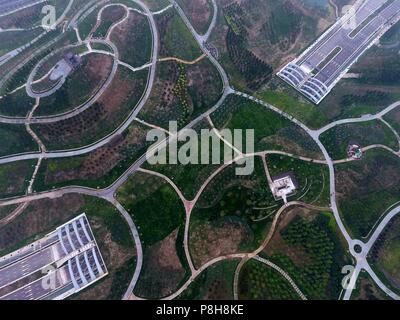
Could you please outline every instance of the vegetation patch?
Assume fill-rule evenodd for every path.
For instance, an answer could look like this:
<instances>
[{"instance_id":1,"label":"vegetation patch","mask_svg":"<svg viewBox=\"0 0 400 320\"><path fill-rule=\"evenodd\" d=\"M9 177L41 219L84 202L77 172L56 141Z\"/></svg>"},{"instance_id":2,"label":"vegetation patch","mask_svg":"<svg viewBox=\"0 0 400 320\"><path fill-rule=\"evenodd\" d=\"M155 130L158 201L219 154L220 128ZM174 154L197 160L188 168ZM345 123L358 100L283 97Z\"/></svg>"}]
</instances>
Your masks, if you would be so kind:
<instances>
[{"instance_id":1,"label":"vegetation patch","mask_svg":"<svg viewBox=\"0 0 400 320\"><path fill-rule=\"evenodd\" d=\"M212 265L205 270L191 283L189 287L178 296L177 300L233 300L233 288L234 274L239 260L224 260Z\"/></svg>"},{"instance_id":2,"label":"vegetation patch","mask_svg":"<svg viewBox=\"0 0 400 320\"><path fill-rule=\"evenodd\" d=\"M142 173L135 173L118 191L117 197L120 203L125 207L132 217L138 227L140 238L145 248L146 248L162 240L170 234L177 228L182 226L184 222L184 209L183 204L173 188L161 178Z\"/></svg>"},{"instance_id":3,"label":"vegetation patch","mask_svg":"<svg viewBox=\"0 0 400 320\"><path fill-rule=\"evenodd\" d=\"M38 147L36 143L33 139L28 133L24 125L0 124L0 138L2 142L0 146L0 156L4 156L9 155L21 153L37 151Z\"/></svg>"},{"instance_id":4,"label":"vegetation patch","mask_svg":"<svg viewBox=\"0 0 400 320\"><path fill-rule=\"evenodd\" d=\"M347 158L347 149L349 145L355 142L362 147L366 147L371 145L378 144L385 145L394 150L398 150L399 144L396 137L387 125L378 120L368 121L369 122L354 123L339 125L325 132L321 136L321 141L327 149L331 157L336 160Z\"/></svg>"},{"instance_id":5,"label":"vegetation patch","mask_svg":"<svg viewBox=\"0 0 400 320\"><path fill-rule=\"evenodd\" d=\"M284 277L275 270L259 261L249 260L243 267L240 273L239 284L239 299L250 300L298 300L299 296Z\"/></svg>"},{"instance_id":6,"label":"vegetation patch","mask_svg":"<svg viewBox=\"0 0 400 320\"><path fill-rule=\"evenodd\" d=\"M104 9L101 16L101 22L98 26L93 34L93 37L98 38L105 38L110 28L113 24L117 23L123 19L126 13L125 9L121 6L120 6L114 5L116 6L110 6Z\"/></svg>"},{"instance_id":7,"label":"vegetation patch","mask_svg":"<svg viewBox=\"0 0 400 320\"><path fill-rule=\"evenodd\" d=\"M38 191L42 191L54 188L58 188L70 185L77 185L98 188L104 188L110 185L116 180L140 157L144 154L149 146L149 144L146 140L147 128L134 122L122 135L117 136L106 145L86 155L65 158L53 159L47 159L43 161L33 188Z\"/></svg>"},{"instance_id":8,"label":"vegetation patch","mask_svg":"<svg viewBox=\"0 0 400 320\"><path fill-rule=\"evenodd\" d=\"M0 220L3 219L13 212L16 208L17 210L18 205L9 205L7 206L1 206L0 209Z\"/></svg>"},{"instance_id":9,"label":"vegetation patch","mask_svg":"<svg viewBox=\"0 0 400 320\"><path fill-rule=\"evenodd\" d=\"M26 116L33 107L35 103L35 99L28 96L25 90L25 88L21 88L21 89L15 92L8 94L0 99L0 111L2 115L9 116L22 116L22 117Z\"/></svg>"},{"instance_id":10,"label":"vegetation patch","mask_svg":"<svg viewBox=\"0 0 400 320\"><path fill-rule=\"evenodd\" d=\"M235 3L229 7L226 17L229 27L229 28L226 38L226 45L230 59L235 67L244 78L248 87L252 90L256 90L270 80L273 71L271 66L266 63L259 58L252 52L245 47L247 46L246 39L247 35L246 30L242 27L240 19L236 18L236 10L243 14L241 7Z\"/></svg>"},{"instance_id":11,"label":"vegetation patch","mask_svg":"<svg viewBox=\"0 0 400 320\"><path fill-rule=\"evenodd\" d=\"M93 105L77 115L68 119L49 124L37 124L32 126L33 130L38 133L39 136L49 150L61 150L80 147L93 143L112 132L124 122L131 112L135 109L143 94L146 87L148 74L147 70L139 71L134 73L124 67L120 67L110 85L99 99Z\"/></svg>"},{"instance_id":12,"label":"vegetation patch","mask_svg":"<svg viewBox=\"0 0 400 320\"><path fill-rule=\"evenodd\" d=\"M139 67L149 62L150 62L152 46L152 35L147 17L134 11L130 11L128 19L116 27L111 34L111 41L117 46L120 55L119 59L124 62L129 64L133 67Z\"/></svg>"},{"instance_id":13,"label":"vegetation patch","mask_svg":"<svg viewBox=\"0 0 400 320\"><path fill-rule=\"evenodd\" d=\"M245 91L254 91L268 85L274 74L282 66L307 47L335 20L330 13L328 6L321 5L319 1L293 1L289 0L279 1L245 0L240 2L224 1L218 11L217 24L210 39L218 49L221 62L229 75L232 83L235 87Z\"/></svg>"},{"instance_id":14,"label":"vegetation patch","mask_svg":"<svg viewBox=\"0 0 400 320\"><path fill-rule=\"evenodd\" d=\"M135 294L141 297L148 298L160 298L170 294L177 290L179 285L184 278L185 274L185 270L182 265L179 259L176 248L178 236L178 228L172 232L172 233L162 240L146 248L144 255L144 261L139 280L135 288ZM167 276L159 276L161 275L169 275Z\"/></svg>"},{"instance_id":15,"label":"vegetation patch","mask_svg":"<svg viewBox=\"0 0 400 320\"><path fill-rule=\"evenodd\" d=\"M329 196L330 192L329 187L329 174L328 167L325 165L301 160L286 156L271 154L266 156L266 159L270 173L272 177L289 172L292 172L298 183L298 189L292 196L288 197L288 201L293 201L298 200L307 203L325 207L329 206L330 201Z\"/></svg>"},{"instance_id":16,"label":"vegetation patch","mask_svg":"<svg viewBox=\"0 0 400 320\"><path fill-rule=\"evenodd\" d=\"M384 116L384 118L396 131L400 136L400 108L396 108Z\"/></svg>"},{"instance_id":17,"label":"vegetation patch","mask_svg":"<svg viewBox=\"0 0 400 320\"><path fill-rule=\"evenodd\" d=\"M256 170L251 176L235 176L235 166L230 166L217 175L205 189L192 213L190 227L189 239L190 249L195 265L199 267L206 262L218 256L241 252L250 252L255 249L263 242L273 217L273 213L278 209L269 188L260 160L256 159Z\"/></svg>"},{"instance_id":18,"label":"vegetation patch","mask_svg":"<svg viewBox=\"0 0 400 320\"><path fill-rule=\"evenodd\" d=\"M1 56L13 50L23 46L29 43L37 37L44 31L40 28L38 29L34 29L22 32L20 31L8 31L0 33L0 41L1 45L0 52L0 56Z\"/></svg>"},{"instance_id":19,"label":"vegetation patch","mask_svg":"<svg viewBox=\"0 0 400 320\"><path fill-rule=\"evenodd\" d=\"M190 143L190 153L196 153L196 149L198 157L196 157L197 163L193 163L183 164L177 161L177 164L172 164L168 152L166 151L167 164L160 164L150 165L149 163L145 163L143 167L149 170L158 172L166 176L172 180L182 192L185 198L189 200L194 199L202 186L207 180L220 166L224 164L224 152L230 151L233 157L234 155L233 150L222 142L214 133L211 133L211 139L207 139L209 134L202 134L199 128L197 132L198 143L194 142ZM217 145L219 145L220 151L219 164L213 164L213 149L212 143L217 140ZM178 150L181 150L189 144L187 141L184 142L178 141ZM210 143L209 148L203 147L201 141L206 140ZM203 156L207 156L209 164L201 163ZM209 130L208 126L200 126L202 129Z\"/></svg>"},{"instance_id":20,"label":"vegetation patch","mask_svg":"<svg viewBox=\"0 0 400 320\"><path fill-rule=\"evenodd\" d=\"M6 198L7 197L19 196L24 195L26 191L33 173L36 162L35 160L28 160L26 161L21 161L5 164L0 165L0 197Z\"/></svg>"},{"instance_id":21,"label":"vegetation patch","mask_svg":"<svg viewBox=\"0 0 400 320\"><path fill-rule=\"evenodd\" d=\"M151 9L149 10L155 11L160 10L164 8L170 4L168 0L143 0L143 2Z\"/></svg>"},{"instance_id":22,"label":"vegetation patch","mask_svg":"<svg viewBox=\"0 0 400 320\"><path fill-rule=\"evenodd\" d=\"M394 26L389 29L380 39L380 44L384 45L393 46L399 43L400 39L400 22L397 22Z\"/></svg>"},{"instance_id":23,"label":"vegetation patch","mask_svg":"<svg viewBox=\"0 0 400 320\"><path fill-rule=\"evenodd\" d=\"M202 53L202 52L186 25L174 10L168 10L163 15L155 17L160 37L160 57L176 57L188 61L192 61L199 57Z\"/></svg>"},{"instance_id":24,"label":"vegetation patch","mask_svg":"<svg viewBox=\"0 0 400 320\"><path fill-rule=\"evenodd\" d=\"M364 301L369 300L389 300L390 298L380 289L369 275L365 271L361 271L357 280L356 287L352 293L351 300L360 300Z\"/></svg>"},{"instance_id":25,"label":"vegetation patch","mask_svg":"<svg viewBox=\"0 0 400 320\"><path fill-rule=\"evenodd\" d=\"M399 158L392 154L381 150L371 150L365 154L363 160L340 164L335 167L336 171L336 182L339 208L343 218L348 227L355 238L365 237L369 236L372 229L387 209L399 201L400 183L400 162Z\"/></svg>"},{"instance_id":26,"label":"vegetation patch","mask_svg":"<svg viewBox=\"0 0 400 320\"><path fill-rule=\"evenodd\" d=\"M178 0L177 2L183 10L189 19L196 31L204 35L207 31L213 17L213 6L211 0Z\"/></svg>"},{"instance_id":27,"label":"vegetation patch","mask_svg":"<svg viewBox=\"0 0 400 320\"><path fill-rule=\"evenodd\" d=\"M346 253L347 248L343 247L343 243L341 239L338 235L338 230L333 217L332 213L317 213L319 214L309 215L305 217L297 214L284 226L275 234L270 248L265 250L271 260L288 273L308 299L337 299L342 289L341 282L343 278L342 267L349 263L349 258Z\"/></svg>"},{"instance_id":28,"label":"vegetation patch","mask_svg":"<svg viewBox=\"0 0 400 320\"><path fill-rule=\"evenodd\" d=\"M278 150L288 152L296 155L309 156L309 157L321 159L322 155L317 145L302 128L275 112L266 108L266 107L245 98L234 95L230 95L221 107L212 114L212 119L215 125L218 129L243 130L254 130L255 151L274 150ZM241 150L245 152L245 146Z\"/></svg>"},{"instance_id":29,"label":"vegetation patch","mask_svg":"<svg viewBox=\"0 0 400 320\"><path fill-rule=\"evenodd\" d=\"M400 290L400 218L398 215L393 218L385 228L375 243L369 255L372 263L379 271L388 280L391 285Z\"/></svg>"},{"instance_id":30,"label":"vegetation patch","mask_svg":"<svg viewBox=\"0 0 400 320\"><path fill-rule=\"evenodd\" d=\"M211 63L206 59L194 65L185 65L174 62L164 62L160 63L157 69L156 79L152 93L145 107L139 115L139 118L167 129L170 121L177 121L180 129L196 117L211 108L219 99L222 93L222 83L217 71Z\"/></svg>"},{"instance_id":31,"label":"vegetation patch","mask_svg":"<svg viewBox=\"0 0 400 320\"><path fill-rule=\"evenodd\" d=\"M327 122L326 118L316 106L307 101L299 101L298 97L290 95L284 91L274 90L267 90L259 92L258 96L260 99L270 104L295 117L309 126L316 129L322 126Z\"/></svg>"},{"instance_id":32,"label":"vegetation patch","mask_svg":"<svg viewBox=\"0 0 400 320\"><path fill-rule=\"evenodd\" d=\"M97 93L108 77L109 77L113 62L111 57L101 54L93 53L93 54L85 56L82 59L81 65L68 76L63 86L52 95L41 99L39 107L37 110L36 115L43 116L66 112L78 107L89 100L93 96Z\"/></svg>"}]
</instances>

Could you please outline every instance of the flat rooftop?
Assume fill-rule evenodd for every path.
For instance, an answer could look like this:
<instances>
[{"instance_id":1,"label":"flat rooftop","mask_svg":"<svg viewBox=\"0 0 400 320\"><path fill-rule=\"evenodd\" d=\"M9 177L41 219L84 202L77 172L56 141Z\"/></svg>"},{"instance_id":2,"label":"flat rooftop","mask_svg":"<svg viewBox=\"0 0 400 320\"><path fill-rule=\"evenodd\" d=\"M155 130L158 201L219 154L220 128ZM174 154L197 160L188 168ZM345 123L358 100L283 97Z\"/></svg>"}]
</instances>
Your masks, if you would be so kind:
<instances>
[{"instance_id":1,"label":"flat rooftop","mask_svg":"<svg viewBox=\"0 0 400 320\"><path fill-rule=\"evenodd\" d=\"M0 258L0 300L60 300L78 292L104 277L108 272L98 247L85 214L82 214L58 228L41 239Z\"/></svg>"},{"instance_id":2,"label":"flat rooftop","mask_svg":"<svg viewBox=\"0 0 400 320\"><path fill-rule=\"evenodd\" d=\"M276 74L301 93L315 104L319 104L329 93L341 78L347 73L350 68L366 50L376 42L400 17L400 0L365 0L351 10L339 20L330 28L313 44L301 55L289 63Z\"/></svg>"}]
</instances>

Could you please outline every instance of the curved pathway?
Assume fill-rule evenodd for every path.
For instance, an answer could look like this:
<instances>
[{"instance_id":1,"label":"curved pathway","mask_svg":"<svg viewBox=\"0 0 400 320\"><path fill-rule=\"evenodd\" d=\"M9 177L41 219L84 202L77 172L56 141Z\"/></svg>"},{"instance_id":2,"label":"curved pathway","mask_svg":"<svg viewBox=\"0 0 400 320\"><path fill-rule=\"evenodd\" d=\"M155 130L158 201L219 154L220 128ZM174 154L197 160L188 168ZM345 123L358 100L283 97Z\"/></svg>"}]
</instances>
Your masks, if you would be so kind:
<instances>
[{"instance_id":1,"label":"curved pathway","mask_svg":"<svg viewBox=\"0 0 400 320\"><path fill-rule=\"evenodd\" d=\"M292 287L302 300L307 300L307 298L306 297L295 283L291 277L281 268L275 264L268 260L261 257L257 255L257 256L254 257L254 259L265 264L278 272L287 280Z\"/></svg>"},{"instance_id":2,"label":"curved pathway","mask_svg":"<svg viewBox=\"0 0 400 320\"><path fill-rule=\"evenodd\" d=\"M124 300L127 300L130 296L139 278L143 263L143 251L142 246L137 228L128 212L125 209L117 200L113 199L111 202L119 211L125 220L128 224L135 243L137 254L136 268L135 269L134 274L123 297Z\"/></svg>"}]
</instances>

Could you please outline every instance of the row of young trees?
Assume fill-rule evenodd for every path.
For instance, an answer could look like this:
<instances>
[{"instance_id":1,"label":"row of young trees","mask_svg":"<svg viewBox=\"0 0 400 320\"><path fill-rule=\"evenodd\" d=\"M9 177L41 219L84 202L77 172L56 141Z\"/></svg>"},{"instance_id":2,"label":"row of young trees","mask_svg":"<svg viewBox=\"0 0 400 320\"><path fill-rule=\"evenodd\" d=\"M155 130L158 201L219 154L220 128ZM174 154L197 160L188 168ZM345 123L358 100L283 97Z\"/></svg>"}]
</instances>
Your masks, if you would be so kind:
<instances>
[{"instance_id":1,"label":"row of young trees","mask_svg":"<svg viewBox=\"0 0 400 320\"><path fill-rule=\"evenodd\" d=\"M252 90L256 90L259 88L271 79L273 70L272 67L263 61L246 48L246 38L242 35L238 35L230 28L227 33L226 42L228 51L230 58L239 72L240 72L245 79L249 88Z\"/></svg>"}]
</instances>

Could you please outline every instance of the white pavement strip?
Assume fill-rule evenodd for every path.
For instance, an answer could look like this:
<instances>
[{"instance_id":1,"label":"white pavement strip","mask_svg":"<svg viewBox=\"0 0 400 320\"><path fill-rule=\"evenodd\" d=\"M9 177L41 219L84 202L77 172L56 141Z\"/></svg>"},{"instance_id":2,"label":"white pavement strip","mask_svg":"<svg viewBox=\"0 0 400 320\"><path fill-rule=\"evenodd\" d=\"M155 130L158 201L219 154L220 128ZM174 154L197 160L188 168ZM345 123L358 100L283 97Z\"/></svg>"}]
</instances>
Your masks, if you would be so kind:
<instances>
[{"instance_id":1,"label":"white pavement strip","mask_svg":"<svg viewBox=\"0 0 400 320\"><path fill-rule=\"evenodd\" d=\"M281 268L270 261L260 257L258 255L254 257L254 259L267 265L275 270L281 274L289 283L300 297L303 300L307 300L307 298L306 297L295 283L291 277L282 269Z\"/></svg>"}]
</instances>

